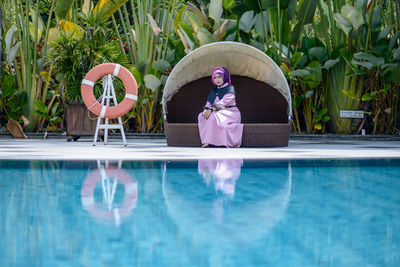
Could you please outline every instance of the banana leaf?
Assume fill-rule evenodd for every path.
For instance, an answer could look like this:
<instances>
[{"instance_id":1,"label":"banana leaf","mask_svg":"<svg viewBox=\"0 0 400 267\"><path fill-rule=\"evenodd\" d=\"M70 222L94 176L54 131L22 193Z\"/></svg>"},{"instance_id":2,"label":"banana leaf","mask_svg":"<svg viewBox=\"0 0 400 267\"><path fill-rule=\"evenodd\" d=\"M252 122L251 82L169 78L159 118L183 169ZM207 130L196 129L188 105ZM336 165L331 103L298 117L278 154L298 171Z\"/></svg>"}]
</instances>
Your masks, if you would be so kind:
<instances>
[{"instance_id":1,"label":"banana leaf","mask_svg":"<svg viewBox=\"0 0 400 267\"><path fill-rule=\"evenodd\" d=\"M60 29L65 32L67 32L72 33L73 37L77 38L81 38L84 32L83 28L77 24L73 22L66 20L60 20L58 24Z\"/></svg>"},{"instance_id":2,"label":"banana leaf","mask_svg":"<svg viewBox=\"0 0 400 267\"><path fill-rule=\"evenodd\" d=\"M108 20L121 6L125 4L128 0L100 0L94 8L93 13L98 15L99 16L104 20Z\"/></svg>"},{"instance_id":3,"label":"banana leaf","mask_svg":"<svg viewBox=\"0 0 400 267\"><path fill-rule=\"evenodd\" d=\"M200 46L210 43L215 42L215 40L213 36L207 29L203 27L199 27L198 32L197 30L196 36L199 42Z\"/></svg>"},{"instance_id":4,"label":"banana leaf","mask_svg":"<svg viewBox=\"0 0 400 267\"><path fill-rule=\"evenodd\" d=\"M357 10L357 8L353 6L346 4L348 5L343 6L341 10L341 14L345 19L351 26L352 29L357 30L358 30L359 27L364 24L364 20L362 14L360 10Z\"/></svg>"},{"instance_id":5,"label":"banana leaf","mask_svg":"<svg viewBox=\"0 0 400 267\"><path fill-rule=\"evenodd\" d=\"M221 17L221 16L223 12L222 0L210 0L209 11L209 12L208 16L214 20L214 22L218 23L220 21Z\"/></svg>"},{"instance_id":6,"label":"banana leaf","mask_svg":"<svg viewBox=\"0 0 400 267\"><path fill-rule=\"evenodd\" d=\"M253 27L256 21L256 17L254 15L254 11L252 10L244 13L241 17L239 21L239 26L240 30L245 31L243 32L249 33Z\"/></svg>"},{"instance_id":7,"label":"banana leaf","mask_svg":"<svg viewBox=\"0 0 400 267\"><path fill-rule=\"evenodd\" d=\"M62 19L66 19L69 13L75 2L75 0L57 0L55 8L55 12L57 19L62 20Z\"/></svg>"}]
</instances>

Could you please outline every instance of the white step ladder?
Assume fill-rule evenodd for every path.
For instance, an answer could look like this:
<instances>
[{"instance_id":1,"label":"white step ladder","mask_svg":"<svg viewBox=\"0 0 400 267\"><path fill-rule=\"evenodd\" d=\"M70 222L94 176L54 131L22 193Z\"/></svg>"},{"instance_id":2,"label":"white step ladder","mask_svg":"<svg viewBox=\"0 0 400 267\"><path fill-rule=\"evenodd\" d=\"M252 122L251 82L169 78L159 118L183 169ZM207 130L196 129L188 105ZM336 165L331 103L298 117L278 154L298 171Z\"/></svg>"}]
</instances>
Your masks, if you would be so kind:
<instances>
[{"instance_id":1,"label":"white step ladder","mask_svg":"<svg viewBox=\"0 0 400 267\"><path fill-rule=\"evenodd\" d=\"M99 116L97 122L95 134L93 142L93 146L95 146L97 141L98 135L100 129L104 129L104 145L107 145L108 137L108 129L120 129L124 145L127 146L127 144L124 130L121 117L118 117L118 124L109 124L110 119ZM103 86L104 91L101 100L101 105L109 107L111 98L113 101L114 105L118 105L117 99L115 94L115 90L113 85L113 81L114 77L110 74L102 78ZM104 124L100 123L103 118L104 120Z\"/></svg>"}]
</instances>

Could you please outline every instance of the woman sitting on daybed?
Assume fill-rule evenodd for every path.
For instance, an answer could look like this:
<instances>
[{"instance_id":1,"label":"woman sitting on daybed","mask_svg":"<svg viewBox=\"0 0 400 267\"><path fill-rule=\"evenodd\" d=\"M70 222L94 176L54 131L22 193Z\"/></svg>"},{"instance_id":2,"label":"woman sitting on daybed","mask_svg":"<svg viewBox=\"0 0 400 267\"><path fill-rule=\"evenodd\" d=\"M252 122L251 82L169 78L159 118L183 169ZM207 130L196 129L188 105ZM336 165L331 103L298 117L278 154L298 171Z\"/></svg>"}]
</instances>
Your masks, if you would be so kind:
<instances>
[{"instance_id":1,"label":"woman sitting on daybed","mask_svg":"<svg viewBox=\"0 0 400 267\"><path fill-rule=\"evenodd\" d=\"M232 85L229 73L227 69L223 67L216 67L211 76L213 84L217 86L211 90L208 96L207 101L202 113L199 114L198 118L198 122L200 138L202 143L202 147L217 146L236 147L240 147L242 141L243 125L241 122L241 115L239 110L236 106L236 95L234 86Z\"/></svg>"}]
</instances>

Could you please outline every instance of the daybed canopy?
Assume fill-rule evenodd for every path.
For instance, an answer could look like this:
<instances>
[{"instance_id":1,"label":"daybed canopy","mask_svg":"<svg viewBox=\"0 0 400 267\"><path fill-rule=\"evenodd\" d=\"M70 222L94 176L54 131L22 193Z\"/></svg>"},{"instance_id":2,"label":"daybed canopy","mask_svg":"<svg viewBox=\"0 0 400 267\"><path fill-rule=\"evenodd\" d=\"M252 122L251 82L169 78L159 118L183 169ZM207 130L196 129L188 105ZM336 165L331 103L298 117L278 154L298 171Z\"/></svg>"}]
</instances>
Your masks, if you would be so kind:
<instances>
[{"instance_id":1,"label":"daybed canopy","mask_svg":"<svg viewBox=\"0 0 400 267\"><path fill-rule=\"evenodd\" d=\"M166 104L185 84L205 77L209 77L213 69L218 66L222 66L227 68L231 75L236 75L248 77L268 84L281 93L287 101L288 105L288 115L292 116L291 107L291 94L285 77L280 69L273 60L264 53L256 48L242 43L232 42L218 42L205 45L193 51L184 57L174 68L170 74L165 86L163 94L162 102L164 114L168 113Z\"/></svg>"},{"instance_id":2,"label":"daybed canopy","mask_svg":"<svg viewBox=\"0 0 400 267\"><path fill-rule=\"evenodd\" d=\"M187 55L174 67L165 85L162 101L164 117L164 122L167 144L174 146L201 146L197 122L197 118L206 102L208 93L214 86L211 81L211 74L213 69L218 66L226 67L231 74L232 83L236 89L236 104L241 113L241 121L244 125L242 141L242 146L262 147L281 146L288 146L291 121L291 94L285 77L277 65L263 52L249 45L233 42L217 42L200 47Z\"/></svg>"}]
</instances>

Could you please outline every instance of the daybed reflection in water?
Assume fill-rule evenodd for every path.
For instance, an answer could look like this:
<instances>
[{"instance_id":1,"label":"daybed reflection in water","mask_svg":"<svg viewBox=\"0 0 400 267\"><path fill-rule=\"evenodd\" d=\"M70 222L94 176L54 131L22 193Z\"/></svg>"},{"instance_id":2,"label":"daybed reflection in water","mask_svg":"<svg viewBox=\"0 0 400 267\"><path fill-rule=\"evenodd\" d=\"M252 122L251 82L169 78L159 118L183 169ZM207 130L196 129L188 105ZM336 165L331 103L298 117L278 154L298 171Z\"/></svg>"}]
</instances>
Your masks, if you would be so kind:
<instances>
[{"instance_id":1,"label":"daybed reflection in water","mask_svg":"<svg viewBox=\"0 0 400 267\"><path fill-rule=\"evenodd\" d=\"M178 163L170 162L165 164L163 175L163 194L169 214L180 230L189 238L196 242L205 244L210 242L225 243L249 243L266 236L280 221L287 208L291 192L291 168L289 163L283 168L271 168L271 172L261 172L249 162L243 165L247 168L241 169L244 160L219 160L199 160L197 174L194 168L183 168L184 172L175 172L174 168L179 168Z\"/></svg>"},{"instance_id":2,"label":"daybed reflection in water","mask_svg":"<svg viewBox=\"0 0 400 267\"><path fill-rule=\"evenodd\" d=\"M121 220L129 216L132 210L136 207L138 187L136 180L131 177L128 173L121 168L122 161L118 161L118 166L112 165L111 167L107 160L104 164L98 161L98 168L89 174L86 178L82 187L81 197L83 208L88 211L90 215L104 222L113 223L117 226L121 224Z\"/></svg>"}]
</instances>

